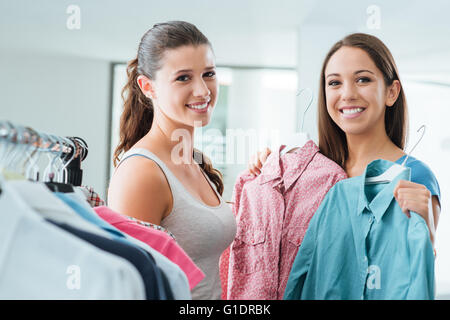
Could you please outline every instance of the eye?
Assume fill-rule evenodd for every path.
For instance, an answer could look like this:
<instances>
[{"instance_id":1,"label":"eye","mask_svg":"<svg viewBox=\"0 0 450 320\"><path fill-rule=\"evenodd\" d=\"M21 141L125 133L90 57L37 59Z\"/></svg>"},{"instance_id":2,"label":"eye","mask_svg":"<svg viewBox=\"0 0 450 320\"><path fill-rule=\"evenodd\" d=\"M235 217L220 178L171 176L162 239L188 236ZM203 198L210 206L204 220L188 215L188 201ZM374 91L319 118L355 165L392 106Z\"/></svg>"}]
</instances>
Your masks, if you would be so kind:
<instances>
[{"instance_id":1,"label":"eye","mask_svg":"<svg viewBox=\"0 0 450 320\"><path fill-rule=\"evenodd\" d=\"M177 76L176 81L178 81L185 82L189 80L189 76L187 75L182 75L178 77Z\"/></svg>"},{"instance_id":2,"label":"eye","mask_svg":"<svg viewBox=\"0 0 450 320\"><path fill-rule=\"evenodd\" d=\"M331 86L336 86L340 84L340 82L336 80L332 80L328 82L328 85Z\"/></svg>"},{"instance_id":3,"label":"eye","mask_svg":"<svg viewBox=\"0 0 450 320\"><path fill-rule=\"evenodd\" d=\"M210 78L213 78L216 74L216 72L212 71L208 72L207 72L203 75Z\"/></svg>"},{"instance_id":4,"label":"eye","mask_svg":"<svg viewBox=\"0 0 450 320\"><path fill-rule=\"evenodd\" d=\"M367 77L361 77L357 79L357 82L364 83L372 82L371 81L371 79Z\"/></svg>"}]
</instances>

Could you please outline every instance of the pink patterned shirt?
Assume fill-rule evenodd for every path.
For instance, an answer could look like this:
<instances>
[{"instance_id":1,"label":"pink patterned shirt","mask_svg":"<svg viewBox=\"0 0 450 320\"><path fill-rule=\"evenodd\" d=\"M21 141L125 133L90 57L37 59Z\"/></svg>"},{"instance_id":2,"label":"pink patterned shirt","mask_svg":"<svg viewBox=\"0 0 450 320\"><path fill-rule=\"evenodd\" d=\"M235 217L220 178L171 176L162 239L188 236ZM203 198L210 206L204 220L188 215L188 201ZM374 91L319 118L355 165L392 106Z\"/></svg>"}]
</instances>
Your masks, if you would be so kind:
<instances>
[{"instance_id":1,"label":"pink patterned shirt","mask_svg":"<svg viewBox=\"0 0 450 320\"><path fill-rule=\"evenodd\" d=\"M292 265L310 221L329 189L340 180L347 178L345 171L337 164L320 153L315 143L311 139L303 147L292 153L286 153L280 157L281 148L269 156L262 169L261 174L256 177L246 171L238 177L233 193L233 211L236 217L237 231L235 239L221 258L222 284L227 299L262 299L271 300L282 299Z\"/></svg>"}]
</instances>

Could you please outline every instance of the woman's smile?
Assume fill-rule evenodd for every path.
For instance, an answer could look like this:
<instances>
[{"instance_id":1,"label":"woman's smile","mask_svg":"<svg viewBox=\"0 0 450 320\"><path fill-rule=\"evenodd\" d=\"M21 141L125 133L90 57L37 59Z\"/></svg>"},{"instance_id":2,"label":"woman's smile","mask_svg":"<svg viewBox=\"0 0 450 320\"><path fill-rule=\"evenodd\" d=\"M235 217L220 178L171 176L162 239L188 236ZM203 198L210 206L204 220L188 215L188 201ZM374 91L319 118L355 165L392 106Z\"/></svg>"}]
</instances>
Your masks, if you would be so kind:
<instances>
[{"instance_id":1,"label":"woman's smile","mask_svg":"<svg viewBox=\"0 0 450 320\"><path fill-rule=\"evenodd\" d=\"M189 109L197 113L206 113L208 110L210 106L210 100L206 101L189 104L184 105Z\"/></svg>"},{"instance_id":2,"label":"woman's smile","mask_svg":"<svg viewBox=\"0 0 450 320\"><path fill-rule=\"evenodd\" d=\"M339 108L339 112L340 112L342 117L346 119L353 119L359 117L366 109L366 108L359 106L347 106L345 107Z\"/></svg>"}]
</instances>

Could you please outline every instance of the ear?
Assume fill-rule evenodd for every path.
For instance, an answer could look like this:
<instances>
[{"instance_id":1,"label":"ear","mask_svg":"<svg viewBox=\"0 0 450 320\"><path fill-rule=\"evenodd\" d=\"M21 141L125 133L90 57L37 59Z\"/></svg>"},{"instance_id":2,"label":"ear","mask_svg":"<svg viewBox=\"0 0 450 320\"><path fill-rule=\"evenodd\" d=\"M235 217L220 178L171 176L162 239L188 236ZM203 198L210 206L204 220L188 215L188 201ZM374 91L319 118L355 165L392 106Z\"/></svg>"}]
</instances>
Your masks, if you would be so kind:
<instances>
[{"instance_id":1,"label":"ear","mask_svg":"<svg viewBox=\"0 0 450 320\"><path fill-rule=\"evenodd\" d=\"M149 98L153 99L155 98L153 82L149 78L144 75L140 75L137 77L137 81L138 85L143 93L143 94Z\"/></svg>"},{"instance_id":2,"label":"ear","mask_svg":"<svg viewBox=\"0 0 450 320\"><path fill-rule=\"evenodd\" d=\"M386 95L386 104L388 107L392 107L396 101L398 97L401 90L401 85L399 81L400 80L394 80L392 84L388 87L387 86Z\"/></svg>"}]
</instances>

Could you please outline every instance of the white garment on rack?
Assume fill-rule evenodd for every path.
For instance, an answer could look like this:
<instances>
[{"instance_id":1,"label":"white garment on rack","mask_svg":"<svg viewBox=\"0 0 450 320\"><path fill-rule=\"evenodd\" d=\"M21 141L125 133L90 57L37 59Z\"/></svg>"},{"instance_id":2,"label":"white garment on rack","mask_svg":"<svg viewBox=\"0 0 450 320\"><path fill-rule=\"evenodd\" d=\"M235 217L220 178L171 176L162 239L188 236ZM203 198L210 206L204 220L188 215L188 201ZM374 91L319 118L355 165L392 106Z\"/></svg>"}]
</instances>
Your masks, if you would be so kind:
<instances>
[{"instance_id":1,"label":"white garment on rack","mask_svg":"<svg viewBox=\"0 0 450 320\"><path fill-rule=\"evenodd\" d=\"M24 180L18 181L18 180L8 182L9 186L17 192L21 198L26 202L28 206L45 218L70 225L79 229L89 232L111 239L111 235L106 231L91 223L82 218L79 214L52 193L44 184ZM175 299L180 300L191 300L191 294L187 277L180 267L171 261L166 257L146 244L124 233L117 229L117 231L122 233L129 242L145 250L151 254L155 260L157 266L163 271L167 278ZM78 195L80 202L87 210L91 210L96 215L95 211L90 207L83 197Z\"/></svg>"},{"instance_id":2,"label":"white garment on rack","mask_svg":"<svg viewBox=\"0 0 450 320\"><path fill-rule=\"evenodd\" d=\"M60 223L64 223L74 227L106 238L111 239L110 234L106 231L84 219L63 201L54 195L52 191L46 187L43 183L35 182L24 180L13 180L8 182L9 185L31 209L46 219L49 219Z\"/></svg>"},{"instance_id":3,"label":"white garment on rack","mask_svg":"<svg viewBox=\"0 0 450 320\"><path fill-rule=\"evenodd\" d=\"M145 288L141 277L137 269L127 260L99 249L47 222L22 199L19 192L9 186L8 182L2 181L0 177L0 242L0 299L145 299Z\"/></svg>"}]
</instances>

